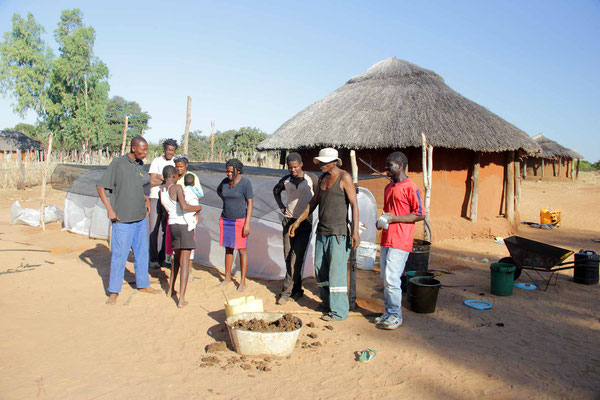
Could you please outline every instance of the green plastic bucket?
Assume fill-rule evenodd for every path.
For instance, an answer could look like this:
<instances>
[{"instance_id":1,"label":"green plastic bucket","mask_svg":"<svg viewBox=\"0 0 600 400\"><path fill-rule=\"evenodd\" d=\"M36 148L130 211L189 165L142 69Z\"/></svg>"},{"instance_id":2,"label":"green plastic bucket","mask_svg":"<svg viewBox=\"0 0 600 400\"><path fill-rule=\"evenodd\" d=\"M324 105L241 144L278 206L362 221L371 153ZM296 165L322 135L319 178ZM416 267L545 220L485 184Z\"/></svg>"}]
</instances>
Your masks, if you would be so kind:
<instances>
[{"instance_id":1,"label":"green plastic bucket","mask_svg":"<svg viewBox=\"0 0 600 400\"><path fill-rule=\"evenodd\" d=\"M416 277L409 280L409 299L412 312L421 313L433 313L435 310L439 290L441 286L441 281L431 278Z\"/></svg>"},{"instance_id":2,"label":"green plastic bucket","mask_svg":"<svg viewBox=\"0 0 600 400\"><path fill-rule=\"evenodd\" d=\"M433 272L425 271L418 271L412 270L414 271L405 271L403 276L401 278L401 286L403 293L406 293L409 297L410 293L410 286L408 283L412 278L417 277L431 278L435 278L435 274Z\"/></svg>"},{"instance_id":3,"label":"green plastic bucket","mask_svg":"<svg viewBox=\"0 0 600 400\"><path fill-rule=\"evenodd\" d=\"M508 296L512 295L513 291L514 276L515 266L511 264L503 263L492 263L490 267L491 273L491 293L500 296Z\"/></svg>"}]
</instances>

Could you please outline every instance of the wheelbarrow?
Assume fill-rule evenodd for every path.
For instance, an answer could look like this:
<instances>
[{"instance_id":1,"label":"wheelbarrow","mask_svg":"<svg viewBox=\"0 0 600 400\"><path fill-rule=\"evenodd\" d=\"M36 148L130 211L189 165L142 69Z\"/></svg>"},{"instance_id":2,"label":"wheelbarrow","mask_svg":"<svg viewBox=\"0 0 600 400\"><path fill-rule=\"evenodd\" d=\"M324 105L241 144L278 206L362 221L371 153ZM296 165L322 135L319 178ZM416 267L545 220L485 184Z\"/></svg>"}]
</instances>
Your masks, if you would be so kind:
<instances>
[{"instance_id":1,"label":"wheelbarrow","mask_svg":"<svg viewBox=\"0 0 600 400\"><path fill-rule=\"evenodd\" d=\"M504 242L511 256L503 258L498 261L515 265L516 269L514 275L515 280L524 272L533 281L535 281L527 271L535 271L542 280L547 282L543 291L546 291L554 276L556 285L558 278L558 271L570 269L574 268L574 261L568 262L563 261L575 252L569 250L517 236L512 236L504 239ZM542 273L551 273L547 281Z\"/></svg>"}]
</instances>

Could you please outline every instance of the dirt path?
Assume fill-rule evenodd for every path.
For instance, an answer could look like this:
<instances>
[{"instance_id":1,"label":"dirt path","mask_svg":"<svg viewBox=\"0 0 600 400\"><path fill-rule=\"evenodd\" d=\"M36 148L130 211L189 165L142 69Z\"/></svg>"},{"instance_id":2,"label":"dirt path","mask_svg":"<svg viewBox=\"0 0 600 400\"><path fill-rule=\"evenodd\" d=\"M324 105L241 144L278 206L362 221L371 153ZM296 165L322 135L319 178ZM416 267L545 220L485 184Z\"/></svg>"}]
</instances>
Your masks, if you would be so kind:
<instances>
[{"instance_id":1,"label":"dirt path","mask_svg":"<svg viewBox=\"0 0 600 400\"><path fill-rule=\"evenodd\" d=\"M436 314L416 314L404 307L404 325L396 331L379 331L361 313L341 323L323 323L315 315L299 314L304 324L296 351L287 359L241 359L232 351L205 354L205 346L219 340L229 341L224 323L223 296L214 270L195 265L194 278L188 289L189 306L181 311L165 295L145 295L125 284L117 306L104 305L110 255L105 242L60 231L56 223L48 225L46 233L37 228L9 225L9 207L15 199L27 207L37 208L38 188L0 192L0 397L4 399L117 399L136 398L159 399L369 398L418 399L596 399L600 394L600 286L575 285L570 279L572 270L560 275L558 285L545 291L515 291L512 297L496 297L489 293L489 263L507 255L506 248L493 240L494 232L470 239L453 239L434 243L429 268L448 271L440 277L445 287L440 290ZM557 230L544 231L522 226L519 235L574 250L582 248L600 251L600 212L600 183L583 180L577 182L523 183L522 221L538 221L539 209L547 205L563 210L563 226ZM287 311L298 310L311 311L317 304L316 287L312 279L306 279L306 297L298 304L275 305L275 295L281 283L250 279L247 293L263 298L265 309ZM359 301L364 313L381 310L383 297L377 271L359 271ZM463 306L465 299L484 299L494 304L492 310L480 311ZM359 352L368 348L377 350L377 358L367 363L356 362ZM64 193L50 190L50 202L63 208ZM153 287L166 288L166 272L152 276ZM238 297L232 286L225 291L228 298ZM132 272L125 279L134 283Z\"/></svg>"}]
</instances>

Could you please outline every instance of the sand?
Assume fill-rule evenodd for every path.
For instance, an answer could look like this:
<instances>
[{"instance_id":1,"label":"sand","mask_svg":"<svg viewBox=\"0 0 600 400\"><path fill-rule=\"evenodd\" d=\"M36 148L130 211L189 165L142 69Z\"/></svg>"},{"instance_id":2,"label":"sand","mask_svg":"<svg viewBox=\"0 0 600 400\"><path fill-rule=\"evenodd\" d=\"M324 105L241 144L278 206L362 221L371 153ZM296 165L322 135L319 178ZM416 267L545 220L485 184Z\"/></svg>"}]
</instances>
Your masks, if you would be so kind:
<instances>
[{"instance_id":1,"label":"sand","mask_svg":"<svg viewBox=\"0 0 600 400\"><path fill-rule=\"evenodd\" d=\"M279 307L274 300L282 282L250 280L245 294L261 297L267 310L297 311L304 324L296 350L288 359L242 359L232 350L224 323L223 294L217 286L219 273L197 264L186 296L190 306L180 310L167 296L135 292L133 273L128 273L117 306L105 306L110 254L105 242L61 231L57 223L47 225L47 229L9 225L9 207L15 199L31 209L39 207L39 187L20 191L0 191L0 398L5 399L207 399L262 399L266 398L347 399L599 399L600 393L600 287L572 283L572 270L560 274L557 286L551 286L546 292L515 290L510 298L490 295L489 263L508 255L505 246L494 243L493 237L506 235L504 223L490 221L488 231L469 238L434 241L429 268L447 271L438 278L443 282L435 314L417 314L404 307L404 326L394 331L377 330L369 317L383 308L381 285L376 271L358 271L360 312L343 322L322 322L312 310L317 304L317 289L313 279L305 279L306 297ZM518 235L573 250L588 249L600 252L600 202L600 180L597 175L583 174L579 182L524 182L520 218L524 221L538 221L539 209L547 205L562 209L563 223L559 230L543 231L520 225ZM494 303L491 310L479 311L463 306L465 299L482 299ZM166 291L167 270L152 275L153 287ZM224 352L206 353L206 345L224 340L230 348ZM376 349L377 357L366 364L357 361L361 350ZM63 207L64 192L49 190L50 202ZM228 299L239 296L233 285L224 290Z\"/></svg>"}]
</instances>

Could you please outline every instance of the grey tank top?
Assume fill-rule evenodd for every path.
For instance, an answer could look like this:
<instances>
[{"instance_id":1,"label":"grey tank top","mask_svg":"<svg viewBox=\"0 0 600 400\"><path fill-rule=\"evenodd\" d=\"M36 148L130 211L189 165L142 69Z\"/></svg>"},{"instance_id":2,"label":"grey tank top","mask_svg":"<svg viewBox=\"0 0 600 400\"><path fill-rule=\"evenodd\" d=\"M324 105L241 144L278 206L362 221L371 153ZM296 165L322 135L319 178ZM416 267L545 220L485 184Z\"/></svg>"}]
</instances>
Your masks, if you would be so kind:
<instances>
[{"instance_id":1,"label":"grey tank top","mask_svg":"<svg viewBox=\"0 0 600 400\"><path fill-rule=\"evenodd\" d=\"M326 236L335 235L348 235L348 208L349 202L344 191L340 187L341 176L345 173L341 172L333 185L329 188L325 190L319 188L319 220L317 228L317 234Z\"/></svg>"}]
</instances>

